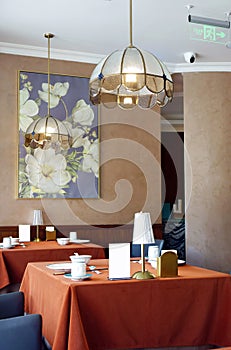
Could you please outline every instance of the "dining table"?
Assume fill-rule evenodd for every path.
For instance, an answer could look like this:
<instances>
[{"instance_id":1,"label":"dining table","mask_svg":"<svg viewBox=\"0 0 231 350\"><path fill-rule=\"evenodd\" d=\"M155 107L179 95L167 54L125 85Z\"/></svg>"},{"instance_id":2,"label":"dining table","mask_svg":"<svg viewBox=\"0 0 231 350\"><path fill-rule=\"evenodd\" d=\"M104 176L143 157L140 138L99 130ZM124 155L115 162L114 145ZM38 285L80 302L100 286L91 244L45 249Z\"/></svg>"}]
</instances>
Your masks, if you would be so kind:
<instances>
[{"instance_id":1,"label":"dining table","mask_svg":"<svg viewBox=\"0 0 231 350\"><path fill-rule=\"evenodd\" d=\"M64 260L68 260L70 255L77 253L84 255L91 255L93 259L105 258L105 251L102 246L92 243L87 240L79 240L80 243L70 243L66 245L60 245L55 241L25 242L14 246L10 249L0 248L0 289L10 284L20 283L27 265L30 262Z\"/></svg>"},{"instance_id":2,"label":"dining table","mask_svg":"<svg viewBox=\"0 0 231 350\"><path fill-rule=\"evenodd\" d=\"M192 346L211 345L223 347L231 346L231 276L228 274L186 264L178 267L178 275L170 278L157 277L145 280L129 279L109 280L109 262L106 258L89 261L86 279L78 280L72 280L68 269L70 265L65 265L65 269L56 270L54 264L58 264L57 260L52 266L49 262L42 262L28 263L21 285L20 290L24 292L25 298L25 312L30 313L38 313L42 315L43 323L43 334L54 350L104 350L115 349L164 348L180 346ZM135 271L140 270L140 265L135 261L131 261L131 276ZM146 263L145 267L156 277L157 271L150 264ZM93 266L96 270L90 270L90 266Z\"/></svg>"}]
</instances>

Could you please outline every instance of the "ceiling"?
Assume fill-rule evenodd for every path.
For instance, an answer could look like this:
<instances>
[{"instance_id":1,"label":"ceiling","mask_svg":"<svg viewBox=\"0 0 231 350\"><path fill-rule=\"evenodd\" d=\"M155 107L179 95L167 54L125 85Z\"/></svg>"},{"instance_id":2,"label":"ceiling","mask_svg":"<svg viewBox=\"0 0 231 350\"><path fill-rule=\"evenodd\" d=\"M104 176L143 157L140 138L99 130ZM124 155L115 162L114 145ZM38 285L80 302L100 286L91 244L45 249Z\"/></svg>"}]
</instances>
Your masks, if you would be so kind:
<instances>
[{"instance_id":1,"label":"ceiling","mask_svg":"<svg viewBox=\"0 0 231 350\"><path fill-rule=\"evenodd\" d=\"M129 11L129 0L41 0L37 2L29 0L1 0L0 25L0 53L5 53L39 57L47 57L47 41L44 37L44 33L49 32L56 35L51 42L51 58L58 59L91 63L97 63L105 56L118 49L123 49L130 44ZM227 48L226 43L231 41L230 29L214 27L218 36L221 31L226 34L224 38L216 37L219 42L197 40L193 39L190 33L202 28L188 22L188 14L221 20L228 20L230 16L231 4L229 0L133 0L133 44L139 48L151 52L166 64L171 73L177 73L199 71L231 71L231 48ZM162 116L167 119L183 120L183 99L182 74L173 74L174 84L174 98L172 102L162 109ZM184 56L185 52L193 52L196 56L196 60L193 64L186 62ZM192 9L188 10L188 5L192 5Z\"/></svg>"},{"instance_id":2,"label":"ceiling","mask_svg":"<svg viewBox=\"0 0 231 350\"><path fill-rule=\"evenodd\" d=\"M36 2L29 0L1 0L0 25L0 52L4 53L19 54L42 57L47 57L47 40L42 36L46 31L56 34L51 43L51 58L98 63L101 58L117 49L122 49L129 45L129 0L41 0ZM231 49L227 48L224 44L190 39L190 31L194 25L188 22L188 12L187 5L194 5L190 11L191 15L207 17L223 20L227 20L227 15L231 10L230 0L167 0L163 1L157 0L133 0L133 42L135 46L149 51L165 62L171 73L197 70L220 70L231 71ZM196 54L196 62L192 64L185 61L184 53L189 51ZM226 30L225 43L229 40L230 30Z\"/></svg>"}]
</instances>

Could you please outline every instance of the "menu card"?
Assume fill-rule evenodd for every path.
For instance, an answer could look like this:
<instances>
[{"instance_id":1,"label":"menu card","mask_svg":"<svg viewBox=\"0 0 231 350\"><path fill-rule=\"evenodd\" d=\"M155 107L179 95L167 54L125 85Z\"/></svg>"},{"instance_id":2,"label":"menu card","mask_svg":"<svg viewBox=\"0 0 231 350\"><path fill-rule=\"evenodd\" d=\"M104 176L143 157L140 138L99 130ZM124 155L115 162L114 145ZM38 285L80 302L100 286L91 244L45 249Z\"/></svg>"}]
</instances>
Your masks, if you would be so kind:
<instances>
[{"instance_id":1,"label":"menu card","mask_svg":"<svg viewBox=\"0 0 231 350\"><path fill-rule=\"evenodd\" d=\"M126 279L130 278L130 243L111 243L113 244L109 244L109 279Z\"/></svg>"},{"instance_id":2,"label":"menu card","mask_svg":"<svg viewBox=\"0 0 231 350\"><path fill-rule=\"evenodd\" d=\"M20 242L29 242L30 240L30 225L19 225L19 238Z\"/></svg>"}]
</instances>

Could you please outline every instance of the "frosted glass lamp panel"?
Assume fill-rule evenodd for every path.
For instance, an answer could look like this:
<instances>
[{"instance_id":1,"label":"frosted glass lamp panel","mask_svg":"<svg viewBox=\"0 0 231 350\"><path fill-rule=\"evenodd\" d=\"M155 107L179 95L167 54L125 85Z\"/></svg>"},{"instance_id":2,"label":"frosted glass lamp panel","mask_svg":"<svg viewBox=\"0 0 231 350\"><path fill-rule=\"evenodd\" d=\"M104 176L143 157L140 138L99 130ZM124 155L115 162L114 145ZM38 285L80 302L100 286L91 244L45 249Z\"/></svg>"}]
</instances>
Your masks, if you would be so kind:
<instances>
[{"instance_id":1,"label":"frosted glass lamp panel","mask_svg":"<svg viewBox=\"0 0 231 350\"><path fill-rule=\"evenodd\" d=\"M120 74L121 70L121 63L124 50L116 50L106 58L105 63L102 68L102 72L104 76L107 76L113 74Z\"/></svg>"},{"instance_id":2,"label":"frosted glass lamp panel","mask_svg":"<svg viewBox=\"0 0 231 350\"><path fill-rule=\"evenodd\" d=\"M153 233L151 220L150 213L145 213L141 212L135 214L134 222L133 235L133 243L136 244L143 244L154 243L155 241Z\"/></svg>"},{"instance_id":3,"label":"frosted glass lamp panel","mask_svg":"<svg viewBox=\"0 0 231 350\"><path fill-rule=\"evenodd\" d=\"M43 134L48 135L54 133L62 135L68 135L68 131L66 127L62 122L55 118L50 116L46 116L48 117L41 118L34 121L28 128L26 132L28 134L32 133L37 134Z\"/></svg>"},{"instance_id":4,"label":"frosted glass lamp panel","mask_svg":"<svg viewBox=\"0 0 231 350\"><path fill-rule=\"evenodd\" d=\"M170 99L166 96L165 91L163 91L159 93L157 99L157 105L159 105L161 107L165 106L168 102L169 100Z\"/></svg>"},{"instance_id":5,"label":"frosted glass lamp panel","mask_svg":"<svg viewBox=\"0 0 231 350\"><path fill-rule=\"evenodd\" d=\"M143 109L149 109L155 106L157 99L157 94L154 93L154 94L149 91L145 86L144 88L139 91L139 95L138 102L139 107Z\"/></svg>"},{"instance_id":6,"label":"frosted glass lamp panel","mask_svg":"<svg viewBox=\"0 0 231 350\"><path fill-rule=\"evenodd\" d=\"M144 85L145 87L145 78L144 73L145 71L141 54L140 53L136 48L128 48L125 50L125 54L123 58L122 67L122 83L128 90L135 91L141 90Z\"/></svg>"},{"instance_id":7,"label":"frosted glass lamp panel","mask_svg":"<svg viewBox=\"0 0 231 350\"><path fill-rule=\"evenodd\" d=\"M120 66L122 54L122 51L116 51L110 55L105 62L105 64L102 69L102 73L103 77L102 82L102 86L105 90L110 91L116 90L121 84L121 78L120 71L121 67Z\"/></svg>"},{"instance_id":8,"label":"frosted glass lamp panel","mask_svg":"<svg viewBox=\"0 0 231 350\"><path fill-rule=\"evenodd\" d=\"M116 107L117 103L117 96L116 94L108 93L101 93L101 101L106 108L111 109Z\"/></svg>"},{"instance_id":9,"label":"frosted glass lamp panel","mask_svg":"<svg viewBox=\"0 0 231 350\"><path fill-rule=\"evenodd\" d=\"M108 58L106 57L102 59L97 65L94 69L92 73L90 78L89 83L90 84L95 80L97 80L102 70L102 68L106 59Z\"/></svg>"},{"instance_id":10,"label":"frosted glass lamp panel","mask_svg":"<svg viewBox=\"0 0 231 350\"><path fill-rule=\"evenodd\" d=\"M147 74L153 74L154 71L155 73L155 75L158 76L163 76L164 71L163 70L162 66L160 62L155 56L150 53L146 51L142 50L142 53L145 61L146 71Z\"/></svg>"},{"instance_id":11,"label":"frosted glass lamp panel","mask_svg":"<svg viewBox=\"0 0 231 350\"><path fill-rule=\"evenodd\" d=\"M126 90L123 85L119 88L117 102L119 106L123 109L133 109L137 104L138 100L137 91L136 93L129 91Z\"/></svg>"},{"instance_id":12,"label":"frosted glass lamp panel","mask_svg":"<svg viewBox=\"0 0 231 350\"><path fill-rule=\"evenodd\" d=\"M43 220L42 211L40 210L34 210L33 223L33 225L41 225L43 224Z\"/></svg>"}]
</instances>

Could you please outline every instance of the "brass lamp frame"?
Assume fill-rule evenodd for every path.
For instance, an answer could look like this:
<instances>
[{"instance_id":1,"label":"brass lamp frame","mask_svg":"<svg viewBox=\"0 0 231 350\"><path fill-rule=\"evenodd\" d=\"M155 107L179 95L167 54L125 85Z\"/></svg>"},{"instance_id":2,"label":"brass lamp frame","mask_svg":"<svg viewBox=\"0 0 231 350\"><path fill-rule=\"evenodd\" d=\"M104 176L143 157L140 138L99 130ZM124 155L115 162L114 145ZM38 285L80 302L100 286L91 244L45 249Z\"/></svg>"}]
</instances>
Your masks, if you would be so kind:
<instances>
[{"instance_id":1,"label":"brass lamp frame","mask_svg":"<svg viewBox=\"0 0 231 350\"><path fill-rule=\"evenodd\" d=\"M155 277L152 273L147 270L145 270L145 259L144 248L144 244L141 244L141 256L142 270L140 271L135 272L132 276L132 278L139 279L154 279Z\"/></svg>"}]
</instances>

